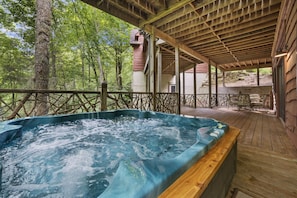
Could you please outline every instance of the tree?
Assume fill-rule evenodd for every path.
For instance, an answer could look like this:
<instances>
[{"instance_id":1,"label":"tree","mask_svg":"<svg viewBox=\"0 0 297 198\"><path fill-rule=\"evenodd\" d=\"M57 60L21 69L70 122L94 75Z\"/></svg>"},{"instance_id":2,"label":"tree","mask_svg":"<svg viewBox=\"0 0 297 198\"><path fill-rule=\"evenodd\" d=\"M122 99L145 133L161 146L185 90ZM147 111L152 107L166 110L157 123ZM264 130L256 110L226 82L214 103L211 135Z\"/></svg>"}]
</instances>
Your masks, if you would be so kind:
<instances>
[{"instance_id":1,"label":"tree","mask_svg":"<svg viewBox=\"0 0 297 198\"><path fill-rule=\"evenodd\" d=\"M31 77L31 68L33 61L32 55L23 50L22 43L17 39L8 37L4 34L0 32L0 88L9 88L13 89L18 88L23 88Z\"/></svg>"},{"instance_id":2,"label":"tree","mask_svg":"<svg viewBox=\"0 0 297 198\"><path fill-rule=\"evenodd\" d=\"M113 54L113 58L115 61L115 72L116 84L118 89L121 90L123 89L123 79L122 72L125 60L125 56L126 58L128 52L128 57L130 52L129 49L131 49L129 41L130 41L129 37L132 26L112 16L105 13L101 13L101 31L99 35L100 35L101 44L104 46L109 46L104 48L107 50L112 54Z\"/></svg>"},{"instance_id":3,"label":"tree","mask_svg":"<svg viewBox=\"0 0 297 198\"><path fill-rule=\"evenodd\" d=\"M46 37L45 41L50 45L48 52L45 56L49 64L48 89L56 89L67 90L71 89L94 90L99 90L100 82L106 79L109 89L113 91L123 88L129 90L131 82L132 62L132 49L129 45L129 39L130 31L133 27L126 23L97 9L86 4L79 0L53 0L44 2L52 2L52 19L42 25L46 25L50 24L50 33L41 33L41 36ZM12 45L8 44L2 49L2 43L0 43L0 56L3 51L5 58L0 57L0 86L3 88L26 88L32 89L32 84L24 83L35 79L36 89L40 84L38 80L37 64L31 61L34 54L34 47L37 55L39 51L35 45L35 32L37 32L35 20L37 16L36 11L38 0L0 0L0 32L6 31L2 41L6 43L10 40L17 44ZM11 75L17 72L17 77Z\"/></svg>"},{"instance_id":4,"label":"tree","mask_svg":"<svg viewBox=\"0 0 297 198\"><path fill-rule=\"evenodd\" d=\"M46 90L48 89L49 75L49 46L51 30L51 17L52 15L51 10L52 4L51 0L36 0L36 21L35 54L35 76L34 80L36 89ZM47 114L48 110L47 103L47 94L38 94L36 104L36 110L35 115L43 115Z\"/></svg>"},{"instance_id":5,"label":"tree","mask_svg":"<svg viewBox=\"0 0 297 198\"><path fill-rule=\"evenodd\" d=\"M17 37L23 41L27 48L31 48L34 46L34 42L35 36L34 37L35 23L35 12L36 14L35 7L35 0L0 0L0 19L1 17L0 26L1 28L1 26L17 35Z\"/></svg>"},{"instance_id":6,"label":"tree","mask_svg":"<svg viewBox=\"0 0 297 198\"><path fill-rule=\"evenodd\" d=\"M130 31L133 27L126 23L97 9L76 0L70 0L67 5L67 9L62 13L64 18L63 22L59 21L59 24L64 24L65 26L60 26L55 33L57 39L63 38L63 44L73 49L72 54L79 50L81 54L81 61L75 61L76 65L78 62L82 67L81 71L85 71L84 65L88 66L88 89L98 89L99 83L106 80L109 85L109 88L118 90L123 88L123 84L130 85L131 81L131 74L125 70L131 70L132 56L131 48L129 42ZM80 78L85 77L84 73L81 73ZM62 9L54 9L59 12ZM66 40L70 41L69 43L65 43ZM65 53L65 49L60 53ZM98 87L93 87L95 83ZM76 66L76 71L78 71Z\"/></svg>"}]
</instances>

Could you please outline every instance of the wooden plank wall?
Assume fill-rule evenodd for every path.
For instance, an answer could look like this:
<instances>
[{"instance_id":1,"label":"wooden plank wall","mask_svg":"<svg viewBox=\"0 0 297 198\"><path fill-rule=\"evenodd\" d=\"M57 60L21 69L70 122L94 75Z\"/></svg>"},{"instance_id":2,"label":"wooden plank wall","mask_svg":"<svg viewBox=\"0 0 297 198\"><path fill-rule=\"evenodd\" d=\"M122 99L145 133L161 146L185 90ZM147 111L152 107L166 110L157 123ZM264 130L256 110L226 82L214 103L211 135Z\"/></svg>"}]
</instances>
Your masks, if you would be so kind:
<instances>
[{"instance_id":1,"label":"wooden plank wall","mask_svg":"<svg viewBox=\"0 0 297 198\"><path fill-rule=\"evenodd\" d=\"M285 77L286 95L285 120L286 130L289 136L293 141L295 146L297 147L297 88L296 86L297 82L296 78L297 50L297 4L296 0L286 0L281 3L287 4L282 7L287 10L281 13L285 14L284 15L286 24L285 43L289 52L285 58Z\"/></svg>"},{"instance_id":2,"label":"wooden plank wall","mask_svg":"<svg viewBox=\"0 0 297 198\"><path fill-rule=\"evenodd\" d=\"M138 32L133 33L138 35L131 35L131 37L138 37L137 44L132 44L134 43L130 42L133 48L133 71L143 71L146 59L144 50L145 46L145 40L143 35L142 35ZM133 34L132 32L131 34Z\"/></svg>"}]
</instances>

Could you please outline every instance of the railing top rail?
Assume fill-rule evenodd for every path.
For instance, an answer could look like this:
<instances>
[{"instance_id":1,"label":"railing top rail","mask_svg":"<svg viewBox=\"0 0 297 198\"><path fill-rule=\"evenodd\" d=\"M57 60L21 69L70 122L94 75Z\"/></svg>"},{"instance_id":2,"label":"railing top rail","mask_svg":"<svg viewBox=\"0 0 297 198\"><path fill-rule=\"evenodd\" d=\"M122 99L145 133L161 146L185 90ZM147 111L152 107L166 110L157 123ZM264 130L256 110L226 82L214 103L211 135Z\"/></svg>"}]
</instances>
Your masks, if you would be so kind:
<instances>
[{"instance_id":1,"label":"railing top rail","mask_svg":"<svg viewBox=\"0 0 297 198\"><path fill-rule=\"evenodd\" d=\"M132 92L120 91L108 91L108 93L129 93L144 94L153 94L153 92L138 92L130 91ZM157 92L157 94L176 94L178 93L173 93L161 92Z\"/></svg>"},{"instance_id":2,"label":"railing top rail","mask_svg":"<svg viewBox=\"0 0 297 198\"><path fill-rule=\"evenodd\" d=\"M0 89L0 93L82 93L97 94L101 92L99 91L88 91L72 90L49 90L33 89Z\"/></svg>"},{"instance_id":3,"label":"railing top rail","mask_svg":"<svg viewBox=\"0 0 297 198\"><path fill-rule=\"evenodd\" d=\"M132 92L124 91L108 91L109 94L124 94L122 93L126 94L128 93L139 94L152 94L152 92L136 92L130 91Z\"/></svg>"},{"instance_id":4,"label":"railing top rail","mask_svg":"<svg viewBox=\"0 0 297 198\"><path fill-rule=\"evenodd\" d=\"M179 93L171 93L161 92L157 92L157 94L170 94L177 95Z\"/></svg>"},{"instance_id":5,"label":"railing top rail","mask_svg":"<svg viewBox=\"0 0 297 198\"><path fill-rule=\"evenodd\" d=\"M93 91L75 90L51 90L33 89L0 89L0 93L80 93L97 94L101 92L102 91ZM108 91L109 94L125 94L129 93L138 94L154 94L151 92L137 92L119 91ZM175 93L167 93L159 92L156 94L177 94Z\"/></svg>"}]
</instances>

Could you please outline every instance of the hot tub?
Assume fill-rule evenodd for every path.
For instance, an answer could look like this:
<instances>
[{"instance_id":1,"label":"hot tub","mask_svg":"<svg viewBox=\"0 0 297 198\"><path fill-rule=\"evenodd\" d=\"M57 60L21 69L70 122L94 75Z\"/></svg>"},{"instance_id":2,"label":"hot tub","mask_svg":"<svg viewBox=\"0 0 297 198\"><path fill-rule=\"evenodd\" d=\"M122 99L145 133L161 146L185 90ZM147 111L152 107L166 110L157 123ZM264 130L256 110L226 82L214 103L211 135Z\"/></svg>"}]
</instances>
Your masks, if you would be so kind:
<instances>
[{"instance_id":1,"label":"hot tub","mask_svg":"<svg viewBox=\"0 0 297 198\"><path fill-rule=\"evenodd\" d=\"M225 124L212 119L200 118L192 118L176 115L134 110L118 110L105 112L24 118L4 122L0 124L1 162L1 193L7 197L21 196L28 197L48 196L71 197L157 197L212 148L225 135L229 127ZM128 126L132 126L134 132L126 134ZM138 131L142 131L145 127L144 133L138 136ZM54 132L50 131L53 127L59 127ZM107 137L102 135L109 134L113 135ZM86 132L82 129L91 128ZM66 138L63 134L68 134Z\"/></svg>"}]
</instances>

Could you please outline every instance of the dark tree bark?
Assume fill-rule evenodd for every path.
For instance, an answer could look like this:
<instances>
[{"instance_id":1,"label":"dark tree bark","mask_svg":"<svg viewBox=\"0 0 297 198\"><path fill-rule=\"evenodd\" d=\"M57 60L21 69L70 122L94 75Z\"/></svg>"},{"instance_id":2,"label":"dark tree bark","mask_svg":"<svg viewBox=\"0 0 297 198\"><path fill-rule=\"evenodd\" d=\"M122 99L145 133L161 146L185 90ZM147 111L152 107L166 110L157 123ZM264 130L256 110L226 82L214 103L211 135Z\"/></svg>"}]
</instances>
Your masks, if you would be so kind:
<instances>
[{"instance_id":1,"label":"dark tree bark","mask_svg":"<svg viewBox=\"0 0 297 198\"><path fill-rule=\"evenodd\" d=\"M50 82L49 89L56 89L57 87L57 79L56 62L56 50L53 48L55 48L52 44L51 47L50 58L51 56L50 67L51 73Z\"/></svg>"},{"instance_id":2,"label":"dark tree bark","mask_svg":"<svg viewBox=\"0 0 297 198\"><path fill-rule=\"evenodd\" d=\"M51 10L52 4L52 0L36 0L36 15L35 50L35 88L44 90L48 89L49 79L49 47L51 27L51 18L52 14ZM37 94L36 107L35 115L44 115L48 113L48 106L47 102L48 98L46 94Z\"/></svg>"},{"instance_id":3,"label":"dark tree bark","mask_svg":"<svg viewBox=\"0 0 297 198\"><path fill-rule=\"evenodd\" d=\"M122 53L118 50L116 50L116 77L118 89L121 90L123 89L122 80L122 60L121 55Z\"/></svg>"}]
</instances>

